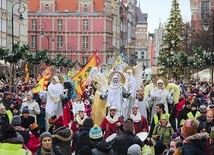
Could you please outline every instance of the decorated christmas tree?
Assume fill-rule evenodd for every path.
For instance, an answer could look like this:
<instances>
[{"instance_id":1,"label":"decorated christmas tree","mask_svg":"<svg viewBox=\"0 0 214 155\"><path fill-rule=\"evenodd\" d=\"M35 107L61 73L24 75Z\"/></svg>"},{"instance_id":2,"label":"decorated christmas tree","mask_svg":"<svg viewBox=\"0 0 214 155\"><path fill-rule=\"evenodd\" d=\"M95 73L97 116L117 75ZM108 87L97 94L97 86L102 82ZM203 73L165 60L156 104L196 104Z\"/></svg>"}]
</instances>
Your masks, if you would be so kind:
<instances>
[{"instance_id":1,"label":"decorated christmas tree","mask_svg":"<svg viewBox=\"0 0 214 155\"><path fill-rule=\"evenodd\" d=\"M179 7L179 3L178 0L173 0L172 3L172 7L170 12L170 16L166 25L164 33L162 40L161 50L159 51L158 64L159 66L163 66L162 68L162 72L164 76L167 76L166 74L168 73L168 77L177 76L178 73L179 75L179 64L181 63L177 63L175 60L174 62L175 56L178 52L179 53L182 46L183 42L180 38L181 33L183 29L183 24L181 14Z\"/></svg>"}]
</instances>

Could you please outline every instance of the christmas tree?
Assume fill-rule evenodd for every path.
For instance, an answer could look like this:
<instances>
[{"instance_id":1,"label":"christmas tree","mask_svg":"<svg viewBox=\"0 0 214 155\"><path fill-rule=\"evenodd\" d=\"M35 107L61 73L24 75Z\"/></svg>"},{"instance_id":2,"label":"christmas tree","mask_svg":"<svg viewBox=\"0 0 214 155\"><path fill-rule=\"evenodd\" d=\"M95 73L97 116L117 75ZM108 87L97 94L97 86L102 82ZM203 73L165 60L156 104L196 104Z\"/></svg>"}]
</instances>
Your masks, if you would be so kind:
<instances>
[{"instance_id":1,"label":"christmas tree","mask_svg":"<svg viewBox=\"0 0 214 155\"><path fill-rule=\"evenodd\" d=\"M182 46L183 42L180 38L183 28L183 24L178 0L173 0L172 3L172 7L170 12L170 16L166 25L164 33L162 40L161 50L159 51L158 64L158 65L163 66L162 71L162 72L165 77L168 71L168 77L173 76L177 76L179 72L179 62L178 64L175 60L174 62L175 56L178 52L179 53Z\"/></svg>"}]
</instances>

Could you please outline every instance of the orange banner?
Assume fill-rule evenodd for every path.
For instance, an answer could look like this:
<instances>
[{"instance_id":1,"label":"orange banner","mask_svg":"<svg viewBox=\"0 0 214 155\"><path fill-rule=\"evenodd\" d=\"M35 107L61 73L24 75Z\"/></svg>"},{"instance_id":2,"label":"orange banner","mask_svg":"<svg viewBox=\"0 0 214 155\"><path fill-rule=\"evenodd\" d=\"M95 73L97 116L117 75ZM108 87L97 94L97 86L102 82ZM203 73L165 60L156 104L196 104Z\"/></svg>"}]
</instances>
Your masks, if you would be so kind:
<instances>
[{"instance_id":1,"label":"orange banner","mask_svg":"<svg viewBox=\"0 0 214 155\"><path fill-rule=\"evenodd\" d=\"M28 63L26 63L25 66L25 83L28 83L29 79L29 72L28 67Z\"/></svg>"},{"instance_id":2,"label":"orange banner","mask_svg":"<svg viewBox=\"0 0 214 155\"><path fill-rule=\"evenodd\" d=\"M84 94L83 93L82 89L81 88L81 82L87 79L88 76L92 68L97 66L98 64L98 52L96 51L91 58L87 63L77 74L72 77L72 81L73 80L75 84L76 92L80 95Z\"/></svg>"}]
</instances>

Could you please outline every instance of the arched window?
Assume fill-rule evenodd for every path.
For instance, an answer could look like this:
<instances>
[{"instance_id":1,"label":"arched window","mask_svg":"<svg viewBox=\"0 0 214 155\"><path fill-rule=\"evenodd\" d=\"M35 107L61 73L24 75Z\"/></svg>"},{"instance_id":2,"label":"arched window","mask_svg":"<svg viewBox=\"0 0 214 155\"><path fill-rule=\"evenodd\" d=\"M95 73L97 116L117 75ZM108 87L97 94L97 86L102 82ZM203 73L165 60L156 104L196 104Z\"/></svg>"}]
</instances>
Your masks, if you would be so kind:
<instances>
[{"instance_id":1,"label":"arched window","mask_svg":"<svg viewBox=\"0 0 214 155\"><path fill-rule=\"evenodd\" d=\"M84 12L88 12L88 9L87 5L84 5Z\"/></svg>"},{"instance_id":2,"label":"arched window","mask_svg":"<svg viewBox=\"0 0 214 155\"><path fill-rule=\"evenodd\" d=\"M47 3L45 6L45 11L48 12L49 12L49 5Z\"/></svg>"}]
</instances>

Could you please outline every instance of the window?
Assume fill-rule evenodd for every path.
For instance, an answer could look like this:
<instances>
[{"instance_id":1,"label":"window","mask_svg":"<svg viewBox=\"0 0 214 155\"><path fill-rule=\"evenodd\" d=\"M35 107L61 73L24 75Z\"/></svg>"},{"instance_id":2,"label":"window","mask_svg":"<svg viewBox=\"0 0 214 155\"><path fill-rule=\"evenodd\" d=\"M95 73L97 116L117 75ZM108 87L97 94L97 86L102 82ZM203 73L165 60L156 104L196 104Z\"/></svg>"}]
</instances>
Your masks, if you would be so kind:
<instances>
[{"instance_id":1,"label":"window","mask_svg":"<svg viewBox=\"0 0 214 155\"><path fill-rule=\"evenodd\" d=\"M36 47L36 36L34 35L32 36L31 37L31 47L34 48Z\"/></svg>"},{"instance_id":2,"label":"window","mask_svg":"<svg viewBox=\"0 0 214 155\"><path fill-rule=\"evenodd\" d=\"M32 25L32 30L36 30L36 19L32 19L31 21Z\"/></svg>"},{"instance_id":3,"label":"window","mask_svg":"<svg viewBox=\"0 0 214 155\"><path fill-rule=\"evenodd\" d=\"M88 10L87 5L84 5L84 12L88 12Z\"/></svg>"},{"instance_id":4,"label":"window","mask_svg":"<svg viewBox=\"0 0 214 155\"><path fill-rule=\"evenodd\" d=\"M83 49L87 49L88 47L88 36L83 36Z\"/></svg>"},{"instance_id":5,"label":"window","mask_svg":"<svg viewBox=\"0 0 214 155\"><path fill-rule=\"evenodd\" d=\"M63 37L61 36L57 36L57 46L58 48L62 48L63 46Z\"/></svg>"},{"instance_id":6,"label":"window","mask_svg":"<svg viewBox=\"0 0 214 155\"><path fill-rule=\"evenodd\" d=\"M88 61L88 57L83 57L83 64L85 65Z\"/></svg>"},{"instance_id":7,"label":"window","mask_svg":"<svg viewBox=\"0 0 214 155\"><path fill-rule=\"evenodd\" d=\"M48 12L49 12L49 5L47 3L45 6L45 11Z\"/></svg>"},{"instance_id":8,"label":"window","mask_svg":"<svg viewBox=\"0 0 214 155\"><path fill-rule=\"evenodd\" d=\"M6 20L3 19L2 22L2 32L6 32L6 27L7 29L6 22L7 24Z\"/></svg>"},{"instance_id":9,"label":"window","mask_svg":"<svg viewBox=\"0 0 214 155\"><path fill-rule=\"evenodd\" d=\"M88 21L89 20L85 19L83 21L83 30L88 30Z\"/></svg>"},{"instance_id":10,"label":"window","mask_svg":"<svg viewBox=\"0 0 214 155\"><path fill-rule=\"evenodd\" d=\"M62 19L58 19L57 22L57 26L58 30L62 30Z\"/></svg>"},{"instance_id":11,"label":"window","mask_svg":"<svg viewBox=\"0 0 214 155\"><path fill-rule=\"evenodd\" d=\"M205 19L210 18L206 16L209 14L209 1L201 1L201 18L203 19Z\"/></svg>"}]
</instances>

